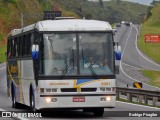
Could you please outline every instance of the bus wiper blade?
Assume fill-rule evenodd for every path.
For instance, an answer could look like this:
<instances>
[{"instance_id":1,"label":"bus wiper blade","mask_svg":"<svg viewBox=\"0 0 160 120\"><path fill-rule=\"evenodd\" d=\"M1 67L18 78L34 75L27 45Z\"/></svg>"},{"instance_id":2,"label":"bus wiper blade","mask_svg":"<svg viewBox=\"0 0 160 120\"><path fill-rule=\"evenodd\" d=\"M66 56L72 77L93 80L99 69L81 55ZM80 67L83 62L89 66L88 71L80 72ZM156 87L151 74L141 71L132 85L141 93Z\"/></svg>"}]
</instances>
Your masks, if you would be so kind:
<instances>
[{"instance_id":1,"label":"bus wiper blade","mask_svg":"<svg viewBox=\"0 0 160 120\"><path fill-rule=\"evenodd\" d=\"M64 77L68 70L68 68L72 65L70 64L75 62L74 61L73 59L70 59L66 67L63 71L61 77L62 79Z\"/></svg>"},{"instance_id":2,"label":"bus wiper blade","mask_svg":"<svg viewBox=\"0 0 160 120\"><path fill-rule=\"evenodd\" d=\"M96 61L94 59L94 62L88 64L88 67L94 77L97 77L97 75L95 71L92 66L94 65Z\"/></svg>"}]
</instances>

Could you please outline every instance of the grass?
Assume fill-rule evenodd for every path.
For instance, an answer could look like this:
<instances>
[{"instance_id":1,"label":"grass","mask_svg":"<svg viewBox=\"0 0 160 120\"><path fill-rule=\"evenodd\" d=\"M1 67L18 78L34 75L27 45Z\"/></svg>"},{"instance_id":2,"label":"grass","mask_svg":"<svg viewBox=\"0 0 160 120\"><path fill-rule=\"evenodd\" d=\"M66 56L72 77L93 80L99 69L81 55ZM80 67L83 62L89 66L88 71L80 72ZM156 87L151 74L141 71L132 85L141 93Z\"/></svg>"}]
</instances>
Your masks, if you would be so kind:
<instances>
[{"instance_id":1,"label":"grass","mask_svg":"<svg viewBox=\"0 0 160 120\"><path fill-rule=\"evenodd\" d=\"M142 24L139 38L138 42L138 46L141 51L149 57L155 62L159 64L160 64L160 43L145 43L144 38L145 34L160 34L160 5L155 7L151 10L152 16L143 23L145 24ZM149 78L151 80L147 83L153 86L160 87L160 72L156 71L147 70L143 70L142 72L145 76Z\"/></svg>"},{"instance_id":2,"label":"grass","mask_svg":"<svg viewBox=\"0 0 160 120\"><path fill-rule=\"evenodd\" d=\"M160 54L159 56L160 48L160 43L145 43L144 39L144 35L147 34L160 34L160 26L159 28L160 24L160 5L158 6L157 6L151 10L152 15L149 19L148 18L145 22L141 27L140 35L138 43L138 46L142 51L143 52L148 56L153 59L153 60L159 64L160 64Z\"/></svg>"},{"instance_id":3,"label":"grass","mask_svg":"<svg viewBox=\"0 0 160 120\"><path fill-rule=\"evenodd\" d=\"M146 77L150 78L150 81L147 83L153 86L160 87L160 71L155 71L147 70L143 70L142 72Z\"/></svg>"},{"instance_id":4,"label":"grass","mask_svg":"<svg viewBox=\"0 0 160 120\"><path fill-rule=\"evenodd\" d=\"M4 33L1 33L0 31L0 41L4 41L5 37Z\"/></svg>"},{"instance_id":5,"label":"grass","mask_svg":"<svg viewBox=\"0 0 160 120\"><path fill-rule=\"evenodd\" d=\"M153 59L156 63L160 64L160 54L159 56L160 48L160 43L145 43L144 38L145 34L160 34L160 28L158 27L152 27L148 25L144 25L142 26L141 27L141 31L138 43L138 46L143 53L144 53L149 57Z\"/></svg>"},{"instance_id":6,"label":"grass","mask_svg":"<svg viewBox=\"0 0 160 120\"><path fill-rule=\"evenodd\" d=\"M5 53L7 50L7 48L5 44L1 44L0 42L0 63L4 62L5 60L6 62L6 58Z\"/></svg>"}]
</instances>

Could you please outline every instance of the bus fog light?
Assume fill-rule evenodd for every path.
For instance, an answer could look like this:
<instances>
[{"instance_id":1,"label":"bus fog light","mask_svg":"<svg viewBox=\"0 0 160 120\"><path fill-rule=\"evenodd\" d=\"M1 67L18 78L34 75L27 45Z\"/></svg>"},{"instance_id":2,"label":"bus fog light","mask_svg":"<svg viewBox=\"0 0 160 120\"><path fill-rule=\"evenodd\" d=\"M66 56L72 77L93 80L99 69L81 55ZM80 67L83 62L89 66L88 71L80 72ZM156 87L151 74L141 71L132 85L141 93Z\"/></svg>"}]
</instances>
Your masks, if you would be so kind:
<instances>
[{"instance_id":1,"label":"bus fog light","mask_svg":"<svg viewBox=\"0 0 160 120\"><path fill-rule=\"evenodd\" d=\"M52 97L51 102L57 102L57 98L53 98Z\"/></svg>"},{"instance_id":2,"label":"bus fog light","mask_svg":"<svg viewBox=\"0 0 160 120\"><path fill-rule=\"evenodd\" d=\"M107 96L106 99L106 101L109 101L107 102L111 101L111 97L109 96Z\"/></svg>"},{"instance_id":3,"label":"bus fog light","mask_svg":"<svg viewBox=\"0 0 160 120\"><path fill-rule=\"evenodd\" d=\"M109 96L105 97L100 97L102 98L99 100L104 101L110 102L111 101L111 97Z\"/></svg>"},{"instance_id":4,"label":"bus fog light","mask_svg":"<svg viewBox=\"0 0 160 120\"><path fill-rule=\"evenodd\" d=\"M46 102L49 102L47 103L51 102L51 98L46 98Z\"/></svg>"},{"instance_id":5,"label":"bus fog light","mask_svg":"<svg viewBox=\"0 0 160 120\"><path fill-rule=\"evenodd\" d=\"M106 101L106 97L101 97L101 101Z\"/></svg>"}]
</instances>

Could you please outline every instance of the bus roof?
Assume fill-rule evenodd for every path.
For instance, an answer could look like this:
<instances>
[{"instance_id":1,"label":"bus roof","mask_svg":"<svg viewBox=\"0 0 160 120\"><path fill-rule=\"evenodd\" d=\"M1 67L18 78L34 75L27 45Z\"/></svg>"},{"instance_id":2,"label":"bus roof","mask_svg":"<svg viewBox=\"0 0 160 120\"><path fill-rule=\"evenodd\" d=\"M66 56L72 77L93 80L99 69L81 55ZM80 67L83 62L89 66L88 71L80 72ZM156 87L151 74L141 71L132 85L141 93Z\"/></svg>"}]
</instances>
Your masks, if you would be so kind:
<instances>
[{"instance_id":1,"label":"bus roof","mask_svg":"<svg viewBox=\"0 0 160 120\"><path fill-rule=\"evenodd\" d=\"M14 36L15 35L22 33L22 31L25 32L36 29L39 31L108 31L112 30L112 28L108 22L95 20L76 19L65 19L61 20L50 20L40 21L36 23L25 27L20 29L16 29L11 31L10 35Z\"/></svg>"}]
</instances>

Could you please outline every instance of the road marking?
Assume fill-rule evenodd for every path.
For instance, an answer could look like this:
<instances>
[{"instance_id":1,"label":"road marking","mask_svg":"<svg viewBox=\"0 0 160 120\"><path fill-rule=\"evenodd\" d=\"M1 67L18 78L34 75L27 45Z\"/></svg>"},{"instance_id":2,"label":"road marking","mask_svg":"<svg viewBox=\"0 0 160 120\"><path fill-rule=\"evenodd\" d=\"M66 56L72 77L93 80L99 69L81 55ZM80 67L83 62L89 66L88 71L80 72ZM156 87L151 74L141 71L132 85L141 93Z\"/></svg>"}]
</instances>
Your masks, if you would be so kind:
<instances>
[{"instance_id":1,"label":"road marking","mask_svg":"<svg viewBox=\"0 0 160 120\"><path fill-rule=\"evenodd\" d=\"M7 67L4 67L0 68L0 70L2 70L6 68Z\"/></svg>"},{"instance_id":2,"label":"road marking","mask_svg":"<svg viewBox=\"0 0 160 120\"><path fill-rule=\"evenodd\" d=\"M143 55L138 48L137 44L138 38L137 40L138 31L135 25L134 24L134 28L135 28L137 33L136 36L136 41L135 42L136 48L140 55L145 59L155 65L159 66L160 68L160 65L150 60ZM158 71L160 71L159 69Z\"/></svg>"},{"instance_id":3,"label":"road marking","mask_svg":"<svg viewBox=\"0 0 160 120\"><path fill-rule=\"evenodd\" d=\"M142 70L144 68L141 68L127 64L123 62L120 62L123 64L127 66L132 67L138 70Z\"/></svg>"},{"instance_id":4,"label":"road marking","mask_svg":"<svg viewBox=\"0 0 160 120\"><path fill-rule=\"evenodd\" d=\"M149 108L160 110L160 108L159 108L148 106L141 105L137 104L129 103L125 102L117 101L116 102L127 104L137 106Z\"/></svg>"},{"instance_id":5,"label":"road marking","mask_svg":"<svg viewBox=\"0 0 160 120\"><path fill-rule=\"evenodd\" d=\"M120 30L116 36L115 36L114 40L116 40L120 34L125 28L126 27L122 27L122 29L120 29ZM117 42L118 42L118 41L117 40Z\"/></svg>"},{"instance_id":6,"label":"road marking","mask_svg":"<svg viewBox=\"0 0 160 120\"><path fill-rule=\"evenodd\" d=\"M126 48L127 44L129 40L130 35L132 30L132 26L131 28L127 39L123 52L122 53L122 57L123 59L124 52Z\"/></svg>"},{"instance_id":7,"label":"road marking","mask_svg":"<svg viewBox=\"0 0 160 120\"><path fill-rule=\"evenodd\" d=\"M160 89L159 87L152 86L145 83L141 81L139 81L133 78L126 74L122 68L122 61L120 59L120 69L123 73L124 75L130 79L138 82L142 82L144 85L149 86L153 88L155 88ZM122 57L123 59L124 52L126 48L126 46L128 42L131 32L131 30L127 40L123 51L121 59ZM137 36L138 32L136 35L136 42L137 40ZM135 26L134 25L134 27L135 27Z\"/></svg>"},{"instance_id":8,"label":"road marking","mask_svg":"<svg viewBox=\"0 0 160 120\"><path fill-rule=\"evenodd\" d=\"M7 111L5 110L0 108L0 111Z\"/></svg>"}]
</instances>

